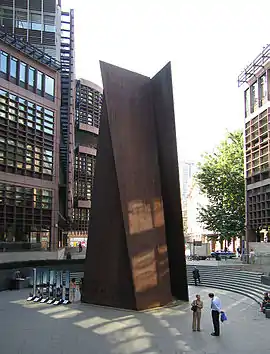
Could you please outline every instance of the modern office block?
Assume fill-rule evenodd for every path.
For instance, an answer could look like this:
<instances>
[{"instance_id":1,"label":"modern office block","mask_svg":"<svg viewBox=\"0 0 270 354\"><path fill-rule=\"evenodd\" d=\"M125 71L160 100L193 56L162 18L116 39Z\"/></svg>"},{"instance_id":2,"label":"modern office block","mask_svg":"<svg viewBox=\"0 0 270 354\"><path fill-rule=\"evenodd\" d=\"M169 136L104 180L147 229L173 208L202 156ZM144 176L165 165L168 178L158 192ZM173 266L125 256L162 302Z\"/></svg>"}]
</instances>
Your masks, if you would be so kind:
<instances>
[{"instance_id":1,"label":"modern office block","mask_svg":"<svg viewBox=\"0 0 270 354\"><path fill-rule=\"evenodd\" d=\"M37 51L33 46L0 31L0 135L0 241L12 242L14 241L41 244L44 248L56 249L58 242L58 209L59 157L60 121L60 62L40 51L40 59L36 57Z\"/></svg>"},{"instance_id":2,"label":"modern office block","mask_svg":"<svg viewBox=\"0 0 270 354\"><path fill-rule=\"evenodd\" d=\"M60 51L61 73L61 108L60 112L61 122L60 160L60 185L59 192L61 224L62 228L66 231L70 230L73 216L73 211L74 195L73 191L74 187L74 160L75 138L75 108L76 90L75 67L74 36L74 11L72 10L68 12L62 12L61 17L61 47Z\"/></svg>"},{"instance_id":3,"label":"modern office block","mask_svg":"<svg viewBox=\"0 0 270 354\"><path fill-rule=\"evenodd\" d=\"M138 310L165 305L175 298L188 300L184 246L175 129L171 74L171 69L169 64L152 79L102 62L101 67L104 89L104 95L93 192L85 272L83 301L92 303Z\"/></svg>"},{"instance_id":4,"label":"modern office block","mask_svg":"<svg viewBox=\"0 0 270 354\"><path fill-rule=\"evenodd\" d=\"M37 48L45 52L59 61L60 57L61 11L61 1L51 0L0 0L0 27L5 28L6 32L16 36L33 45Z\"/></svg>"},{"instance_id":5,"label":"modern office block","mask_svg":"<svg viewBox=\"0 0 270 354\"><path fill-rule=\"evenodd\" d=\"M245 168L246 190L246 219L249 241L260 241L259 229L268 228L270 224L270 184L269 151L270 147L269 138L270 108L270 44L264 48L264 49L246 69L239 75L238 80L239 86L245 85L244 97L245 117Z\"/></svg>"},{"instance_id":6,"label":"modern office block","mask_svg":"<svg viewBox=\"0 0 270 354\"><path fill-rule=\"evenodd\" d=\"M59 204L57 212L57 219L55 224L59 231L59 240L53 247L66 245L66 236L71 227L73 212L74 165L75 131L75 92L76 88L75 75L74 42L74 11L61 12L61 0L0 0L0 23L1 27L0 38L14 47L24 55L29 56L45 66L49 66L58 72L60 67L61 81L59 85L61 92L60 129L57 148L59 157L58 169L59 181L58 196ZM52 82L46 77L43 81L43 73L37 72L35 68L24 69L23 62L19 68L21 75L26 69L26 84L18 82L19 86L23 85L29 91L35 92L37 95L52 100L47 90L53 91ZM15 65L13 59L10 63L13 72ZM15 81L11 74L7 79L11 81Z\"/></svg>"},{"instance_id":7,"label":"modern office block","mask_svg":"<svg viewBox=\"0 0 270 354\"><path fill-rule=\"evenodd\" d=\"M76 99L75 154L74 177L74 203L73 226L73 230L83 236L87 237L90 213L96 161L97 148L102 101L102 89L97 85L87 80L82 79L77 80L76 89Z\"/></svg>"},{"instance_id":8,"label":"modern office block","mask_svg":"<svg viewBox=\"0 0 270 354\"><path fill-rule=\"evenodd\" d=\"M29 55L46 65L49 64L57 70L60 62L61 72L61 99L60 122L60 143L58 147L60 151L59 176L59 188L58 197L59 203L57 227L60 229L60 238L58 244L60 247L67 243L66 238L68 232L72 226L74 197L73 198L74 178L74 160L75 138L75 96L76 92L74 45L74 10L66 12L61 11L61 0L0 0L0 15L1 37L9 40L10 44L12 41L16 43L17 49L26 55ZM36 80L39 87L37 94L40 94L41 77L39 73ZM34 80L33 71L30 69L28 74L29 80ZM47 87L51 82L45 82Z\"/></svg>"}]
</instances>

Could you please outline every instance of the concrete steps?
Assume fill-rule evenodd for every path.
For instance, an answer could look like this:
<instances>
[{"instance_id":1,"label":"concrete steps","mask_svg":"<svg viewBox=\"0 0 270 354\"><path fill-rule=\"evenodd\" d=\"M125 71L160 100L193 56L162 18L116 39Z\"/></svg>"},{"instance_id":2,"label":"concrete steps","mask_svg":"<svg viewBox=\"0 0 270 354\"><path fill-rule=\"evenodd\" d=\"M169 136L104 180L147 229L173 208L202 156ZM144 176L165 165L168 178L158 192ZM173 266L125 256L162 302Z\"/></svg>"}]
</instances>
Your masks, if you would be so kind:
<instances>
[{"instance_id":1,"label":"concrete steps","mask_svg":"<svg viewBox=\"0 0 270 354\"><path fill-rule=\"evenodd\" d=\"M234 292L241 294L250 298L259 303L261 302L264 292L269 292L270 289L261 283L261 277L262 273L251 272L238 269L234 267L219 266L197 265L198 270L199 268L201 279L201 286L216 288ZM194 265L187 265L187 276L189 285L194 285L194 281L192 272L194 268Z\"/></svg>"}]
</instances>

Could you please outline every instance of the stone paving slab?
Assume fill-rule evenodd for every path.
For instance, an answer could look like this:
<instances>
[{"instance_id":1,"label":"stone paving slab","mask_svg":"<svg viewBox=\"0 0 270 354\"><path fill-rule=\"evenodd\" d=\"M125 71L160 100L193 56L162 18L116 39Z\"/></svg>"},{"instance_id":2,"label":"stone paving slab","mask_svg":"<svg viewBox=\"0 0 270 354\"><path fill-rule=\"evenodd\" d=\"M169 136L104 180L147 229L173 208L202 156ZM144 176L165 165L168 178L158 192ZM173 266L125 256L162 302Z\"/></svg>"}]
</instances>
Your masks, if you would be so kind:
<instances>
[{"instance_id":1,"label":"stone paving slab","mask_svg":"<svg viewBox=\"0 0 270 354\"><path fill-rule=\"evenodd\" d=\"M222 290L190 287L191 301L199 290L205 306L202 318L202 332L191 332L191 314L189 303L183 303L179 306L152 311L145 313L138 313L88 305L79 303L66 306L58 306L26 302L27 291L9 291L0 293L0 354L7 354L119 354L224 354L231 353L235 354L270 353L270 347L268 337L268 327L270 323L258 310L258 306L252 301L244 296ZM208 296L209 291L215 292L221 299L223 308L227 313L228 321L221 325L221 334L219 338L211 337L212 326L210 312L210 302Z\"/></svg>"}]
</instances>

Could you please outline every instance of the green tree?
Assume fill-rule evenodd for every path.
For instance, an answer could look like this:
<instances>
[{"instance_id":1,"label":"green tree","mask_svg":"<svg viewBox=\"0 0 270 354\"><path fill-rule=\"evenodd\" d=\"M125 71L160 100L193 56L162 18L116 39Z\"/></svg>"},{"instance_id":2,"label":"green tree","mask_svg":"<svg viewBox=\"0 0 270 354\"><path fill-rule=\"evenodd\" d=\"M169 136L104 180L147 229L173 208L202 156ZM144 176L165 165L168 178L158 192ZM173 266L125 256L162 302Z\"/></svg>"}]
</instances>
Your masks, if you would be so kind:
<instances>
[{"instance_id":1,"label":"green tree","mask_svg":"<svg viewBox=\"0 0 270 354\"><path fill-rule=\"evenodd\" d=\"M245 193L244 170L244 162L243 135L242 131L227 132L226 137L212 153L204 153L202 162L198 164L198 172L196 175L196 180L201 192L207 197L209 202L207 206L199 208L199 221L202 222L207 230L217 233L221 241L225 239L230 242L232 237L240 237L244 234L245 226Z\"/></svg>"}]
</instances>

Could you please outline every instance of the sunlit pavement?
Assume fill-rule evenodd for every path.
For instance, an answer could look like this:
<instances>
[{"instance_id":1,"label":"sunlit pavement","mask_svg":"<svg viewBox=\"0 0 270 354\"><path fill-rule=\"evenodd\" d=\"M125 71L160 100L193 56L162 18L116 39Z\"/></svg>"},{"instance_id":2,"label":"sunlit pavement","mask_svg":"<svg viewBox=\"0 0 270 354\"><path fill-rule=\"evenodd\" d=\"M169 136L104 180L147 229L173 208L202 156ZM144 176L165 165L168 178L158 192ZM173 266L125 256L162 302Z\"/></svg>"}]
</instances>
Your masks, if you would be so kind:
<instances>
[{"instance_id":1,"label":"sunlit pavement","mask_svg":"<svg viewBox=\"0 0 270 354\"><path fill-rule=\"evenodd\" d=\"M257 353L270 353L269 336L269 321L258 310L258 305L251 300L243 296L225 291L197 287L190 287L190 299L192 300L198 291L201 295L205 306L202 318L202 332L191 332L191 313L189 304L185 303L173 308L165 308L145 313L139 313L92 306L84 304L77 304L65 306L58 306L25 302L28 291L9 291L0 293L0 354L105 354L109 353L120 354L155 354L159 353L170 354L194 353L198 354ZM221 298L223 308L227 313L228 321L221 325L221 337L211 337L212 327L208 294L212 290Z\"/></svg>"}]
</instances>

